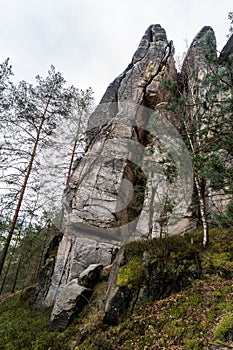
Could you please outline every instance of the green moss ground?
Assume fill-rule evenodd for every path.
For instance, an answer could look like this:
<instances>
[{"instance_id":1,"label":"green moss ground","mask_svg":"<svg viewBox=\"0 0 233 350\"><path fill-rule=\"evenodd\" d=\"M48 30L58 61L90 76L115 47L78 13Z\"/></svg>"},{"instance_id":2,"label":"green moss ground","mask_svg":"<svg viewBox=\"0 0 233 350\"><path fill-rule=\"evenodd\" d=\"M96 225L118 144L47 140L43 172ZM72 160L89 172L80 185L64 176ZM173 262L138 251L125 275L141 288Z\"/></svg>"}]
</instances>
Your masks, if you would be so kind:
<instances>
[{"instance_id":1,"label":"green moss ground","mask_svg":"<svg viewBox=\"0 0 233 350\"><path fill-rule=\"evenodd\" d=\"M5 299L2 299L0 303L0 349L3 350L33 349L37 350L54 349L59 349L63 350L67 348L66 345L70 331L72 332L72 327L66 332L62 334L49 330L48 323L51 310L31 310L28 306L28 300L23 300L20 292L16 293L16 294L9 296Z\"/></svg>"},{"instance_id":2,"label":"green moss ground","mask_svg":"<svg viewBox=\"0 0 233 350\"><path fill-rule=\"evenodd\" d=\"M188 288L165 299L145 304L135 307L133 314L117 327L107 327L102 324L102 320L104 312L104 301L107 283L102 281L96 288L90 302L80 315L76 316L66 331L62 333L49 329L48 323L51 310L31 310L28 306L28 300L30 293L22 294L18 292L14 295L2 296L0 300L0 350L19 350L23 349L44 350L55 350L59 349L66 350L126 350L181 349L185 350L194 349L215 349L217 343L225 344L231 344L230 334L233 326L233 230L220 231L213 229L210 236L210 243L207 249L201 248L201 233L197 232L186 236L184 244L190 251L194 248L187 243L193 241L193 246L197 247L200 252L200 258L202 269L202 278L196 281ZM129 260L133 265L145 250L145 246L149 247L150 254L159 257L161 253L161 244L167 249L172 246L173 258L183 254L184 246L179 247L179 238L169 239L166 241L142 242L133 243L127 247Z\"/></svg>"}]
</instances>

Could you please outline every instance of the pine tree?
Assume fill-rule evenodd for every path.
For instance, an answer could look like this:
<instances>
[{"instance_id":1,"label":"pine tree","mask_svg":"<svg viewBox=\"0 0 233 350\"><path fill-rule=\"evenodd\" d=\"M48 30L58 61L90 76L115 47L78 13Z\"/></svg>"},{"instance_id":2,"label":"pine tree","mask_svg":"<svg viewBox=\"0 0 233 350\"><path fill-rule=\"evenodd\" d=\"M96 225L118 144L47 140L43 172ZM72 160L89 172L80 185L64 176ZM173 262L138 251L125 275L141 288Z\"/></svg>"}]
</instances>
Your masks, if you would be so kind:
<instances>
[{"instance_id":1,"label":"pine tree","mask_svg":"<svg viewBox=\"0 0 233 350\"><path fill-rule=\"evenodd\" d=\"M39 156L46 144L47 139L69 114L72 108L73 101L76 97L76 90L74 87L66 88L64 79L58 71L57 73L52 65L45 80L39 76L36 77L36 86L29 84L24 81L20 82L18 86L13 88L13 101L11 104L11 113L4 114L6 103L2 108L1 126L7 131L2 144L2 156L6 157L8 172L4 179L7 186L12 185L15 190L16 204L14 208L12 208L13 216L0 258L0 275L2 270L7 253L21 211L29 210L32 205L31 199L36 198L38 190L38 178L36 174L40 163ZM30 199L26 209L22 207L26 202L26 197L27 189ZM14 168L16 174L11 174Z\"/></svg>"},{"instance_id":2,"label":"pine tree","mask_svg":"<svg viewBox=\"0 0 233 350\"><path fill-rule=\"evenodd\" d=\"M61 202L64 190L68 186L71 173L76 166L77 161L81 158L84 151L85 141L85 134L88 118L93 105L93 93L90 87L88 90L76 90L76 96L73 100L71 112L69 116L64 120L62 124L58 125L56 129L49 139L45 146L41 159L41 165L39 170L42 188L42 194L46 200L46 203L44 207L51 217L56 217L55 221L57 226L62 230L64 215L64 211L61 207Z\"/></svg>"},{"instance_id":3,"label":"pine tree","mask_svg":"<svg viewBox=\"0 0 233 350\"><path fill-rule=\"evenodd\" d=\"M198 206L198 211L197 215L200 216L204 232L203 245L206 246L208 242L208 233L210 221L210 197L217 195L221 195L232 194L231 178L232 174L232 127L233 93L233 65L232 56L223 59L217 57L216 48L213 41L212 31L208 30L202 40L197 51L191 49L188 54L188 60L184 61L183 68L181 72L181 84L175 86L170 82L164 82L175 92L180 91L178 96L174 93L174 100L169 103L168 109L174 113L174 122L186 143L192 157L194 176L196 198Z\"/></svg>"}]
</instances>

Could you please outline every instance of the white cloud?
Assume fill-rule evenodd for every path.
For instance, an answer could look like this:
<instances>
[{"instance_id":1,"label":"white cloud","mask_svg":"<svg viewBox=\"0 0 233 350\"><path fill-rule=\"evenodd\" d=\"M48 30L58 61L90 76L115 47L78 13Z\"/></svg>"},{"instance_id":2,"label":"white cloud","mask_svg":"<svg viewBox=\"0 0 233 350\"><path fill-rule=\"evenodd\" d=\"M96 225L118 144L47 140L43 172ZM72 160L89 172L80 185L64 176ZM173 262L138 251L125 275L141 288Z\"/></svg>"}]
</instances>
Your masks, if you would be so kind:
<instances>
[{"instance_id":1,"label":"white cloud","mask_svg":"<svg viewBox=\"0 0 233 350\"><path fill-rule=\"evenodd\" d=\"M45 75L50 65L54 64L61 72L68 82L81 88L94 87L97 103L110 82L126 68L141 38L148 26L153 23L160 23L166 30L168 39L173 40L176 48L176 52L181 52L185 50L185 39L191 42L196 33L205 25L211 25L215 31L220 49L224 46L229 25L227 15L232 9L229 4L229 0L224 0L215 3L211 0L176 0L143 0L121 0L117 2L112 0L40 0L39 2L31 0L8 0L2 7L2 14L0 24L0 34L1 60L10 56L17 80L23 79L31 81L36 74Z\"/></svg>"}]
</instances>

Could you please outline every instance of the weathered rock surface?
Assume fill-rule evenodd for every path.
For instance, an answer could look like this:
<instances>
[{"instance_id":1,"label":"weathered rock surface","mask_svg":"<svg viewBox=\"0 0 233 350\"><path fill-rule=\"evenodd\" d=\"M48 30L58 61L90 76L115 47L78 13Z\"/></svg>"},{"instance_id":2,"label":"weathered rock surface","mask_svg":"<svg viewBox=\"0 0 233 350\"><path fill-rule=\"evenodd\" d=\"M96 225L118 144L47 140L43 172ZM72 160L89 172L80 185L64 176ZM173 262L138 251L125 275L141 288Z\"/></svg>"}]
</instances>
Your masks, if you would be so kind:
<instances>
[{"instance_id":1,"label":"weathered rock surface","mask_svg":"<svg viewBox=\"0 0 233 350\"><path fill-rule=\"evenodd\" d=\"M195 93L191 71L197 67L199 80L207 73L202 66L203 58L203 40L208 50L216 56L216 40L212 27L204 27L195 38L187 54L180 74L178 75L175 67L173 42L167 40L165 30L159 25L151 25L144 35L128 67L108 87L100 103L90 117L86 137L86 152L74 170L64 197L64 205L68 214L68 220L65 232L59 247L53 274L49 288L42 303L48 307L55 303L53 315L61 314L63 320L62 307L66 308L66 290L72 290L72 307L76 308L74 300L81 287L76 285L76 280L88 287L88 277L82 277L92 273L93 265L104 266L110 265L114 261L116 249L124 243L146 237L155 237L182 233L195 227L188 209L192 197L193 183L192 161L184 143L175 127L176 125L166 105L178 92L172 93L164 82L180 82L181 93L187 96ZM131 308L138 296L129 288L117 285L117 272L125 261L118 257L113 267L109 285L105 319L107 323L112 323L120 317L124 309ZM160 274L160 267L151 263L147 266L144 260L147 277L147 284L144 291L139 291L142 296L151 293L155 299L167 295L173 290L171 286L173 282L178 287L186 267L184 261L181 274L167 278ZM232 49L232 38L221 53L223 58L227 57ZM64 318L66 323L71 314L65 309ZM204 95L204 91L199 92Z\"/></svg>"},{"instance_id":2,"label":"weathered rock surface","mask_svg":"<svg viewBox=\"0 0 233 350\"><path fill-rule=\"evenodd\" d=\"M200 277L201 271L198 256L198 251L195 249L181 237L177 237L177 241L173 240L169 240L156 252L155 248L153 252L152 243L150 248L144 249L143 243L133 243L131 248L131 244L119 251L118 255L113 264L109 279L105 308L104 323L111 325L117 324L126 318L132 311L135 305L149 301L162 299L189 286L192 282ZM160 244L158 240L157 244Z\"/></svg>"},{"instance_id":3,"label":"weathered rock surface","mask_svg":"<svg viewBox=\"0 0 233 350\"><path fill-rule=\"evenodd\" d=\"M188 200L183 196L189 197L189 191L188 187L192 187L192 166L184 145L178 134L165 117L162 117L163 107L169 99L171 94L164 86L163 81L167 79L176 80L177 76L174 60L174 51L173 44L167 40L165 30L159 25L152 25L148 29L142 39L138 48L133 57L132 61L125 71L110 84L99 105L89 119L86 154L73 174L65 200L66 207L69 213L69 221L66 234L78 234L116 244L136 239L144 235L158 235L160 230L158 221L164 202L168 200L175 201L174 212L178 216L182 217L186 213ZM164 158L170 151L178 174L172 185L164 174L164 170L161 164ZM139 185L143 194L142 181L148 182L144 186L144 195L138 198L135 190ZM140 177L138 175L140 167L143 168ZM138 166L136 170L132 163Z\"/></svg>"},{"instance_id":4,"label":"weathered rock surface","mask_svg":"<svg viewBox=\"0 0 233 350\"><path fill-rule=\"evenodd\" d=\"M218 94L201 82L207 80L208 75L218 70L221 65L223 69L228 63L229 59L229 55L233 53L233 36L230 37L227 43L224 47L218 58L217 53L215 33L211 27L205 26L197 35L194 39L188 51L184 60L181 72L181 76L183 80L183 85L181 89L183 96L192 102L189 108L189 118L188 123L194 125L194 129L197 134L202 130L213 130L206 133L205 137L213 144L212 136L216 127L222 123L222 129L222 133L227 135L231 127L229 122L227 122L227 116L222 112L225 118L220 121L219 116L214 110L215 106L213 100L213 94L216 94L216 99L223 99L232 92L226 90L227 84L223 87L220 83ZM200 196L201 191L206 194L204 202L205 206L205 216L210 219L214 214L223 213L228 204L233 197L229 192L226 196L227 191L212 189L208 181L204 184L203 180L201 181L196 175L194 180L196 189ZM210 151L208 153L209 158L213 153L218 154L219 158L229 169L232 165L233 160L231 151L228 146L226 149L221 149ZM193 142L194 150L199 149ZM210 108L211 114L205 112ZM203 145L203 139L198 142ZM197 80L201 83L197 87ZM229 115L229 120L233 118ZM199 130L195 125L199 125ZM220 91L222 87L224 91ZM218 85L218 82L213 83ZM226 128L224 133L223 128Z\"/></svg>"},{"instance_id":5,"label":"weathered rock surface","mask_svg":"<svg viewBox=\"0 0 233 350\"><path fill-rule=\"evenodd\" d=\"M56 300L52 313L51 318L50 325L62 331L66 328L73 314L81 311L83 307L86 303L91 294L91 290L86 288L83 286L78 285L78 279L74 279L70 282L65 286L64 286L59 296Z\"/></svg>"},{"instance_id":6,"label":"weathered rock surface","mask_svg":"<svg viewBox=\"0 0 233 350\"><path fill-rule=\"evenodd\" d=\"M101 269L102 271L103 265L101 264L91 264L91 265L79 275L78 282L80 286L83 286L87 288L93 288L93 287L97 282L99 280L100 274Z\"/></svg>"},{"instance_id":7,"label":"weathered rock surface","mask_svg":"<svg viewBox=\"0 0 233 350\"><path fill-rule=\"evenodd\" d=\"M135 170L131 164L134 159L128 160L129 147L127 143L131 140L135 146L134 156L140 156L144 153L146 145L149 143L148 147L154 147L152 140L148 141L148 132L144 130L149 119L145 112L140 110L139 106L154 107L169 100L170 92L164 88L163 79L167 78L176 79L176 70L173 56L174 52L173 44L167 40L165 30L159 25L151 25L143 37L130 65L107 89L99 105L91 116L88 124L86 154L74 171L64 198L64 202L68 213L68 222L64 236L59 246L58 254L50 288L45 299L44 305L52 305L61 289L74 278L78 278L81 272L91 264L99 263L105 265L110 265L114 252L114 247L124 241L133 240L158 229L153 226L159 211L153 210L150 214L150 219L148 219L148 207L151 202L154 207L164 200L164 189L169 185L163 174L148 173L149 182L161 185L157 197L158 204L154 203L154 190L148 186L149 190L145 202L145 208L143 208L143 198L140 199L139 203L135 202L134 189L142 182L136 178L140 172L140 163ZM172 145L180 155L179 164L183 164L183 168L187 168L187 162L183 162L184 155L181 151L183 145L173 139L171 144L168 136L160 143ZM155 163L163 156L155 152ZM186 175L179 182L183 182L190 177ZM157 134L166 135L166 130L162 130ZM180 187L174 182L173 191ZM157 118L162 128L167 127ZM145 161L150 161L146 154ZM182 201L178 198L179 206ZM130 101L129 105L124 103ZM185 189L186 184L182 183ZM145 152L150 153L149 149Z\"/></svg>"},{"instance_id":8,"label":"weathered rock surface","mask_svg":"<svg viewBox=\"0 0 233 350\"><path fill-rule=\"evenodd\" d=\"M233 35L231 35L231 36L222 50L219 57L221 63L221 61L226 61L228 59L229 55L233 54Z\"/></svg>"},{"instance_id":9,"label":"weathered rock surface","mask_svg":"<svg viewBox=\"0 0 233 350\"><path fill-rule=\"evenodd\" d=\"M135 53L131 63L128 67L108 88L95 112L90 116L87 136L88 140L87 147L87 155L81 162L79 167L73 175L70 183L72 188L76 187L68 210L71 209L70 224L74 226L85 224L96 227L94 234L98 235L98 229L105 228L120 227L124 215L116 207L117 195L120 191L126 164L126 154L128 150L121 141L125 139L135 139L142 144L146 135L136 135L135 128L131 121L127 119L140 117L131 114L129 109L134 107L124 105L123 101L132 101L136 106L144 104L149 107L152 96L155 104L167 100L167 95L162 86L160 79L171 74L172 78L176 74L173 57L173 45L167 41L165 30L157 25L149 27L141 41L138 49ZM100 235L105 235L101 232L106 232L105 239L118 241L117 234L113 235L111 231L101 230ZM124 202L117 206L124 208Z\"/></svg>"},{"instance_id":10,"label":"weathered rock surface","mask_svg":"<svg viewBox=\"0 0 233 350\"><path fill-rule=\"evenodd\" d=\"M65 234L60 244L58 252L55 266L54 271L49 290L42 305L51 306L55 301L60 292L67 283L80 276L80 274L92 264L100 264L105 266L111 264L114 253L114 247L111 245L103 242L99 242L86 238L71 236Z\"/></svg>"},{"instance_id":11,"label":"weathered rock surface","mask_svg":"<svg viewBox=\"0 0 233 350\"><path fill-rule=\"evenodd\" d=\"M121 318L125 316L129 309L132 298L132 292L128 289L124 287L120 288L117 284L118 272L120 267L126 263L126 259L124 255L124 250L122 249L117 255L112 267L109 278L108 282L108 286L106 298L105 310L104 323L109 324L117 324Z\"/></svg>"},{"instance_id":12,"label":"weathered rock surface","mask_svg":"<svg viewBox=\"0 0 233 350\"><path fill-rule=\"evenodd\" d=\"M36 289L32 299L31 300L30 304L34 307L40 307L44 302L46 296L50 288L51 284L52 278L54 271L58 247L63 235L62 233L58 231L53 237L50 242L47 250L44 257L44 265L40 272L38 276Z\"/></svg>"},{"instance_id":13,"label":"weathered rock surface","mask_svg":"<svg viewBox=\"0 0 233 350\"><path fill-rule=\"evenodd\" d=\"M206 52L211 50L216 59L217 58L216 45L216 39L215 34L212 28L206 25L196 36L192 42L185 57L184 61L182 66L181 75L183 82L183 93L192 94L194 93L195 85L195 79L202 79L207 73L206 68L206 64L203 65L203 62L205 62L205 57ZM193 73L195 69L195 74ZM204 91L201 91L200 93L200 94Z\"/></svg>"}]
</instances>

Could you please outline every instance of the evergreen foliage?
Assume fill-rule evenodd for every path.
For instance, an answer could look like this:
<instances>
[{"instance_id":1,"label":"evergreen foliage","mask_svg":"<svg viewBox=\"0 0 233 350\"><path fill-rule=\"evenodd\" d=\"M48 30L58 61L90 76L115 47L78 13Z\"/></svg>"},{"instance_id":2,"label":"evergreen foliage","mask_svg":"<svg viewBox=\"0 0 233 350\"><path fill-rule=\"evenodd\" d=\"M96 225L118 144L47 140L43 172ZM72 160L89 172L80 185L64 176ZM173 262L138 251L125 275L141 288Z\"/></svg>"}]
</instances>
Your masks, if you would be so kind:
<instances>
[{"instance_id":1,"label":"evergreen foliage","mask_svg":"<svg viewBox=\"0 0 233 350\"><path fill-rule=\"evenodd\" d=\"M154 259L160 259L162 264L164 259L160 249L164 246L163 253L173 251L173 259L178 259L190 251L197 249L200 253L200 259L202 270L202 276L188 287L178 293L174 293L165 299L138 304L134 309L133 313L117 326L113 327L103 327L104 304L107 285L106 280L97 285L89 302L80 314L75 317L69 327L62 333L49 329L48 324L51 310L32 310L27 306L33 291L29 289L12 295L3 295L0 299L0 324L1 348L5 350L16 349L61 350L87 350L108 349L113 350L128 349L136 350L147 349L179 349L184 348L188 350L209 349L215 348L220 344L230 346L232 335L232 276L233 248L232 230L210 229L209 245L205 250L202 246L202 231L197 231L186 235L185 242L181 247L182 237L171 237L162 240L158 239L133 242L127 245L127 255L133 271L136 262L141 260L146 249L150 249L150 253L154 252ZM140 285L140 273L136 281L134 273L134 278L129 280L136 286ZM167 268L167 272L174 267L171 263Z\"/></svg>"},{"instance_id":2,"label":"evergreen foliage","mask_svg":"<svg viewBox=\"0 0 233 350\"><path fill-rule=\"evenodd\" d=\"M22 81L18 85L14 85L11 80L12 70L8 59L0 65L0 170L1 176L0 199L0 242L1 246L0 267L2 290L14 289L20 287L18 281L22 271L29 267L33 269L32 260L37 261L38 266L34 266L34 277L30 280L24 277L25 286L33 282L42 262L42 257L48 240L51 236L50 223L61 208L61 196L68 182L77 153L82 151L84 130L93 100L91 88L84 91L78 89L73 86L67 88L66 83L60 72L56 72L54 65L50 67L47 77L43 78L37 75L35 85ZM40 257L36 260L32 258L38 248ZM11 272L15 269L15 277L11 276ZM4 288L4 282L8 285Z\"/></svg>"},{"instance_id":3,"label":"evergreen foliage","mask_svg":"<svg viewBox=\"0 0 233 350\"><path fill-rule=\"evenodd\" d=\"M221 225L223 225L224 218L222 213L217 212L213 215L212 210L217 211L216 202L215 198L221 200L232 198L233 190L232 186L233 164L232 144L233 78L233 55L229 55L226 59L221 59L217 57L216 49L213 45L213 35L211 31L207 31L199 45L198 49L190 49L184 62L182 70L180 74L180 80L178 84L171 81L164 81L165 86L172 92L172 98L167 107L169 111L173 114L173 121L184 140L191 154L194 173L195 191L195 197L193 201L192 208L193 213L202 223L204 230L204 236L203 243L205 246L208 242L208 230L211 224L219 224L219 220L215 220L221 218ZM230 224L230 221L226 218L225 225Z\"/></svg>"}]
</instances>

